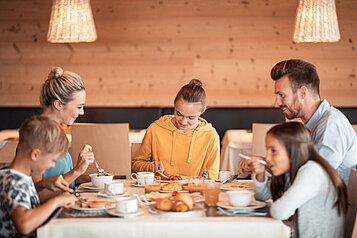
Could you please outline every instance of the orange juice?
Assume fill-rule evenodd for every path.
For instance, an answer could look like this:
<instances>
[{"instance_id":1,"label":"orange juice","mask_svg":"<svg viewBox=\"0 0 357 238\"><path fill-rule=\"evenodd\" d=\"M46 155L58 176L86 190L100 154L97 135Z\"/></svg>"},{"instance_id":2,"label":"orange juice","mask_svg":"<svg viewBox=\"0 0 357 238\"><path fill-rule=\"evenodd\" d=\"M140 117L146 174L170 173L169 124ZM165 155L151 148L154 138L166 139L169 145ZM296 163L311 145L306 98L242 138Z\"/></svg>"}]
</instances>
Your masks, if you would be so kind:
<instances>
[{"instance_id":1,"label":"orange juice","mask_svg":"<svg viewBox=\"0 0 357 238\"><path fill-rule=\"evenodd\" d=\"M219 199L220 189L220 184L215 182L214 180L208 180L204 181L203 191L205 200L205 203L209 206L215 206Z\"/></svg>"}]
</instances>

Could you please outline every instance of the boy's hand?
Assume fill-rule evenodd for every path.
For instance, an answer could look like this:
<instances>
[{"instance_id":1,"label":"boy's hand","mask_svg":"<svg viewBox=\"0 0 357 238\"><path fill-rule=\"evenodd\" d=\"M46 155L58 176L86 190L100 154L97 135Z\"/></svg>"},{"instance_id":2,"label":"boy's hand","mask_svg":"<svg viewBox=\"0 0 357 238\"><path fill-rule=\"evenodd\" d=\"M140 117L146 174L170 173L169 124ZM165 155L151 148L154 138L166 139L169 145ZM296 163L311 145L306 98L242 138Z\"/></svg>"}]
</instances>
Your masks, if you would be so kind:
<instances>
[{"instance_id":1,"label":"boy's hand","mask_svg":"<svg viewBox=\"0 0 357 238\"><path fill-rule=\"evenodd\" d=\"M72 195L67 192L65 193L64 193L58 196L57 199L58 203L58 207L60 207L69 208L73 206L77 200L77 198L76 197Z\"/></svg>"},{"instance_id":2,"label":"boy's hand","mask_svg":"<svg viewBox=\"0 0 357 238\"><path fill-rule=\"evenodd\" d=\"M89 165L93 163L95 158L92 149L93 148L89 145L85 144L82 149L78 157L78 159L77 164L75 169L81 174L85 173Z\"/></svg>"},{"instance_id":3,"label":"boy's hand","mask_svg":"<svg viewBox=\"0 0 357 238\"><path fill-rule=\"evenodd\" d=\"M46 188L54 192L64 191L69 192L73 192L73 190L67 186L69 186L69 185L67 181L65 181L62 175L57 175L59 176L56 176L44 178L40 182L43 188Z\"/></svg>"}]
</instances>

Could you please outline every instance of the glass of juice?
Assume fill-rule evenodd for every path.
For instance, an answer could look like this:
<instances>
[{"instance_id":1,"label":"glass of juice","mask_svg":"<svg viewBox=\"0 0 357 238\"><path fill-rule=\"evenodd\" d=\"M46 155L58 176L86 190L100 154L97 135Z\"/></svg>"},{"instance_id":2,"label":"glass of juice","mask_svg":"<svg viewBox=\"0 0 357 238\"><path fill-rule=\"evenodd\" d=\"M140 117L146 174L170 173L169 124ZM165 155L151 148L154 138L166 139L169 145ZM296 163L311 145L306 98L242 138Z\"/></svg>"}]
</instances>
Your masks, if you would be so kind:
<instances>
[{"instance_id":1,"label":"glass of juice","mask_svg":"<svg viewBox=\"0 0 357 238\"><path fill-rule=\"evenodd\" d=\"M204 180L203 186L203 190L205 202L208 206L215 206L219 199L220 189L220 183L215 182L215 180Z\"/></svg>"}]
</instances>

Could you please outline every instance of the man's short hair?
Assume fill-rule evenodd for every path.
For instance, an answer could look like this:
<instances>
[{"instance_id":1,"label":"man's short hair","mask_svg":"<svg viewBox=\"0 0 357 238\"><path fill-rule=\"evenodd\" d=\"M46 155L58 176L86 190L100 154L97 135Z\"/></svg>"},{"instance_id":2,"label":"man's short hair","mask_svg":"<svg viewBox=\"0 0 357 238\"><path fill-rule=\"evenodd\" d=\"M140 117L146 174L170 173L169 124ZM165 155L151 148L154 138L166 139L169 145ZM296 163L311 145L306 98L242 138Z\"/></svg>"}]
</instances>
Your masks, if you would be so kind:
<instances>
[{"instance_id":1,"label":"man's short hair","mask_svg":"<svg viewBox=\"0 0 357 238\"><path fill-rule=\"evenodd\" d=\"M19 130L19 141L17 151L26 152L36 148L40 149L43 154L55 154L60 153L63 157L68 150L69 143L67 138L63 129L59 123L47 117L43 116L32 116L23 122Z\"/></svg>"},{"instance_id":2,"label":"man's short hair","mask_svg":"<svg viewBox=\"0 0 357 238\"><path fill-rule=\"evenodd\" d=\"M305 86L313 90L319 97L319 87L320 81L316 69L316 67L312 64L299 59L288 59L290 60L285 60L278 63L271 69L271 78L274 80L278 80L284 76L288 76L291 85L294 92L302 86Z\"/></svg>"}]
</instances>

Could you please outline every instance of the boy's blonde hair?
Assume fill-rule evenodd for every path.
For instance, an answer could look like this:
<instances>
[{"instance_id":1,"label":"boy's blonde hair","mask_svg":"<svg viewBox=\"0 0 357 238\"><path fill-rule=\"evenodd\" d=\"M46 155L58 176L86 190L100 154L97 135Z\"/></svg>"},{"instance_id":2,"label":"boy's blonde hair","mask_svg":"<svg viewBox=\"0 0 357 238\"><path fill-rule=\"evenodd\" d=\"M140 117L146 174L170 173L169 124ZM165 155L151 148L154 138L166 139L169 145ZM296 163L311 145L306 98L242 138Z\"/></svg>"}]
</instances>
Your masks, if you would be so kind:
<instances>
[{"instance_id":1,"label":"boy's blonde hair","mask_svg":"<svg viewBox=\"0 0 357 238\"><path fill-rule=\"evenodd\" d=\"M19 131L19 135L18 152L27 152L31 150L36 148L40 149L43 154L55 154L60 153L62 158L68 150L69 143L64 131L59 123L47 117L43 116L33 116L24 121L20 127Z\"/></svg>"}]
</instances>

